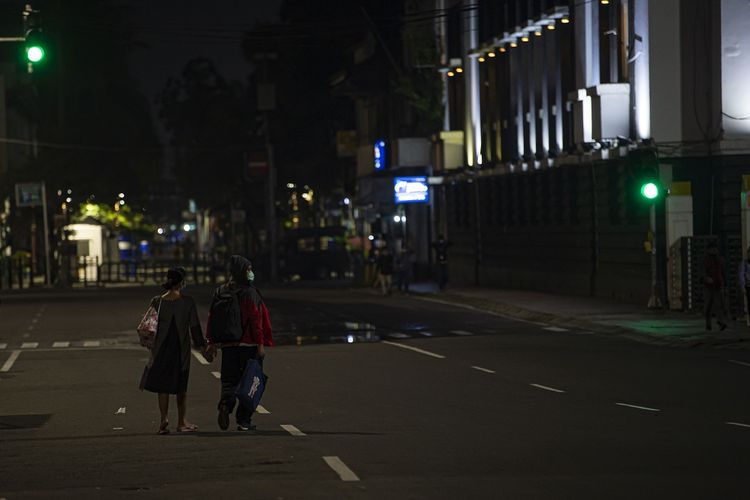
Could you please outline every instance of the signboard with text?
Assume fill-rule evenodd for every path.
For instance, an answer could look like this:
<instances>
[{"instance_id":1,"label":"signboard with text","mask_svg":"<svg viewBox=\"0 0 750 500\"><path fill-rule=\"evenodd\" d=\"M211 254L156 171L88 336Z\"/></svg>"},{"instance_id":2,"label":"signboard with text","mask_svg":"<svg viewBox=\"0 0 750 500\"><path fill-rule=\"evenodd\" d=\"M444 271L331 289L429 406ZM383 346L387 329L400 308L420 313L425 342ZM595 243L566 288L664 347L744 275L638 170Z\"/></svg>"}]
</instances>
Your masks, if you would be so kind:
<instances>
[{"instance_id":1,"label":"signboard with text","mask_svg":"<svg viewBox=\"0 0 750 500\"><path fill-rule=\"evenodd\" d=\"M422 176L416 177L394 177L394 196L396 204L419 203L429 203L429 188L426 177Z\"/></svg>"},{"instance_id":2,"label":"signboard with text","mask_svg":"<svg viewBox=\"0 0 750 500\"><path fill-rule=\"evenodd\" d=\"M18 207L31 207L40 206L43 204L42 195L42 183L20 183L15 185L16 205Z\"/></svg>"}]
</instances>

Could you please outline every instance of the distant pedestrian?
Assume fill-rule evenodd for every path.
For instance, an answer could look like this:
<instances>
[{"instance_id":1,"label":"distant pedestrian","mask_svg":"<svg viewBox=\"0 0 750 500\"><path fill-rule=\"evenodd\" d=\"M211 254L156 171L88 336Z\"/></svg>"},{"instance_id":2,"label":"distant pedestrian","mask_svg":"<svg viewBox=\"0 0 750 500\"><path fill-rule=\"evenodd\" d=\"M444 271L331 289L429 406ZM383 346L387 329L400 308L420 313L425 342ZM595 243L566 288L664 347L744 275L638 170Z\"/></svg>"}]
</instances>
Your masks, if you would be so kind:
<instances>
[{"instance_id":1,"label":"distant pedestrian","mask_svg":"<svg viewBox=\"0 0 750 500\"><path fill-rule=\"evenodd\" d=\"M750 247L748 247L746 251L745 258L739 263L738 276L739 287L743 295L746 309L746 321L748 326L750 326Z\"/></svg>"},{"instance_id":2,"label":"distant pedestrian","mask_svg":"<svg viewBox=\"0 0 750 500\"><path fill-rule=\"evenodd\" d=\"M436 260L438 268L438 281L440 289L442 290L446 288L448 281L448 248L452 245L441 233L438 237L437 241L431 244L435 251Z\"/></svg>"},{"instance_id":3,"label":"distant pedestrian","mask_svg":"<svg viewBox=\"0 0 750 500\"><path fill-rule=\"evenodd\" d=\"M712 330L712 315L715 313L720 330L724 330L727 326L726 320L725 309L724 290L725 284L723 263L719 255L718 247L716 243L709 243L704 261L704 277L705 305L704 312L705 316L706 330Z\"/></svg>"},{"instance_id":4,"label":"distant pedestrian","mask_svg":"<svg viewBox=\"0 0 750 500\"><path fill-rule=\"evenodd\" d=\"M407 293L409 292L410 284L413 277L413 268L416 261L416 257L412 249L408 245L404 244L398 256L396 264L397 274L397 282L398 290Z\"/></svg>"},{"instance_id":5,"label":"distant pedestrian","mask_svg":"<svg viewBox=\"0 0 750 500\"><path fill-rule=\"evenodd\" d=\"M377 261L377 282L381 287L382 295L389 295L391 291L392 281L392 276L394 269L394 258L387 246L381 249Z\"/></svg>"},{"instance_id":6,"label":"distant pedestrian","mask_svg":"<svg viewBox=\"0 0 750 500\"><path fill-rule=\"evenodd\" d=\"M253 409L245 406L242 401L238 403L235 391L250 359L256 359L262 368L265 355L265 346L274 346L269 313L261 295L254 285L255 275L250 261L238 255L232 255L229 262L230 277L229 281L215 290L209 314L207 337L209 344L208 354L213 357L218 347L222 349L221 372L221 394L218 406L218 426L225 431L229 425L229 416L237 403L236 417L237 430L248 431L255 429L252 420Z\"/></svg>"},{"instance_id":7,"label":"distant pedestrian","mask_svg":"<svg viewBox=\"0 0 750 500\"><path fill-rule=\"evenodd\" d=\"M140 389L157 393L161 420L157 434L169 434L168 416L169 394L177 395L178 416L177 432L195 432L199 427L186 421L186 396L189 374L191 351L190 340L196 349L205 349L207 344L202 331L194 299L181 293L185 287L185 268L177 267L169 270L167 274L167 280L163 285L165 293L152 299L151 306L157 312L158 320L156 332L151 349L151 356L141 379Z\"/></svg>"}]
</instances>

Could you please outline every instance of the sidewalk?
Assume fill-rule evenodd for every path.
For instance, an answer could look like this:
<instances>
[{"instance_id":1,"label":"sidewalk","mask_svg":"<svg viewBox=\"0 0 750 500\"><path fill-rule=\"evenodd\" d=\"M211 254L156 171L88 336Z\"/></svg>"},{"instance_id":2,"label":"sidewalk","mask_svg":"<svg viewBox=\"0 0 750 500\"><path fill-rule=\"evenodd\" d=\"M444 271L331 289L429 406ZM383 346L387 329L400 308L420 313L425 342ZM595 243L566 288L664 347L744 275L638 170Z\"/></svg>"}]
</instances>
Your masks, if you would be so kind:
<instances>
[{"instance_id":1,"label":"sidewalk","mask_svg":"<svg viewBox=\"0 0 750 500\"><path fill-rule=\"evenodd\" d=\"M526 321L542 323L568 329L576 329L599 333L620 335L645 343L678 347L692 347L705 346L738 349L750 349L750 328L742 321L730 321L727 329L720 333L714 321L713 332L706 331L703 317L699 314L661 310L651 311L644 307L599 298L572 296L539 292L478 287L450 287L441 293L433 283L421 283L413 286L411 290L427 298L460 304Z\"/></svg>"}]
</instances>

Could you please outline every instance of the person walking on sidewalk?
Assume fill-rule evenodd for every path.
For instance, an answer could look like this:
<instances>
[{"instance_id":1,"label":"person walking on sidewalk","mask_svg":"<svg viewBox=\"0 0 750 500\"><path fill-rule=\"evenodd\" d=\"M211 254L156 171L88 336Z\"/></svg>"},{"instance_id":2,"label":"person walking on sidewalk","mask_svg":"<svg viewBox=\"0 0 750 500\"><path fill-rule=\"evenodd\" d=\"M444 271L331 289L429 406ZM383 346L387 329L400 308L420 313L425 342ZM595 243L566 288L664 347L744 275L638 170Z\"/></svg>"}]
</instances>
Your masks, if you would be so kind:
<instances>
[{"instance_id":1,"label":"person walking on sidewalk","mask_svg":"<svg viewBox=\"0 0 750 500\"><path fill-rule=\"evenodd\" d=\"M404 293L408 293L413 275L413 270L416 259L414 252L407 244L404 244L398 256L396 265L397 271L397 282L398 290Z\"/></svg>"},{"instance_id":2,"label":"person walking on sidewalk","mask_svg":"<svg viewBox=\"0 0 750 500\"><path fill-rule=\"evenodd\" d=\"M382 295L389 295L391 291L392 281L392 276L394 269L394 259L387 246L386 246L381 249L377 262L377 270L378 282L381 287Z\"/></svg>"},{"instance_id":3,"label":"person walking on sidewalk","mask_svg":"<svg viewBox=\"0 0 750 500\"><path fill-rule=\"evenodd\" d=\"M438 281L440 289L443 290L447 286L448 280L448 248L452 244L441 234L440 234L437 241L432 244L435 251L438 268Z\"/></svg>"},{"instance_id":4,"label":"person walking on sidewalk","mask_svg":"<svg viewBox=\"0 0 750 500\"><path fill-rule=\"evenodd\" d=\"M262 367L265 354L265 347L274 345L269 313L260 293L253 284L255 277L250 260L234 254L230 259L230 280L216 289L212 301L206 335L209 343L208 354L211 359L219 347L222 351L221 362L221 394L218 406L218 425L223 431L229 428L229 416L237 403L235 392L249 359L256 359ZM252 409L239 402L236 413L237 430L248 431L256 429L252 422Z\"/></svg>"},{"instance_id":5,"label":"person walking on sidewalk","mask_svg":"<svg viewBox=\"0 0 750 500\"><path fill-rule=\"evenodd\" d=\"M738 272L738 280L740 289L743 295L746 309L746 321L748 326L750 326L750 247L748 247L746 251L745 258L740 262Z\"/></svg>"},{"instance_id":6,"label":"person walking on sidewalk","mask_svg":"<svg viewBox=\"0 0 750 500\"><path fill-rule=\"evenodd\" d=\"M158 434L168 434L168 411L170 394L176 395L178 411L178 432L196 432L197 426L186 421L186 396L189 374L191 351L191 337L194 348L205 350L207 343L203 335L197 312L196 304L193 298L182 294L185 284L185 268L178 267L168 270L167 281L162 285L166 292L152 299L151 306L158 313L158 321L150 358L141 378L140 389L158 393L158 402L161 418Z\"/></svg>"},{"instance_id":7,"label":"person walking on sidewalk","mask_svg":"<svg viewBox=\"0 0 750 500\"><path fill-rule=\"evenodd\" d=\"M723 292L725 284L723 263L719 255L718 245L715 243L709 243L704 261L704 278L705 306L704 310L706 326L706 330L710 331L712 328L712 317L715 308L715 313L720 330L724 330L727 326L725 312L725 304Z\"/></svg>"}]
</instances>

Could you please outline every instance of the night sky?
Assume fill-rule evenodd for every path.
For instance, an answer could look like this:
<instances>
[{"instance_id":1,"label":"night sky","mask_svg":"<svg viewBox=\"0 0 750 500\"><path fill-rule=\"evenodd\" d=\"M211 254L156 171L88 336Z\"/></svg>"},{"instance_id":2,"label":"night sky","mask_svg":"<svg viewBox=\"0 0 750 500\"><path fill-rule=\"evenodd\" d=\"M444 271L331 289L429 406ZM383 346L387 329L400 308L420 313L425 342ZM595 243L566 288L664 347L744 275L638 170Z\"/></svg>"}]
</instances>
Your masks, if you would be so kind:
<instances>
[{"instance_id":1,"label":"night sky","mask_svg":"<svg viewBox=\"0 0 750 500\"><path fill-rule=\"evenodd\" d=\"M178 77L187 62L194 57L206 57L213 60L221 74L228 80L244 81L252 69L242 55L241 42L243 34L257 24L277 21L280 0L214 0L210 2L203 0L161 0L157 2L148 1L116 2L129 7L137 40L143 43L145 47L133 49L130 58L131 72L141 83L143 89L151 101L164 87L168 77Z\"/></svg>"}]
</instances>

